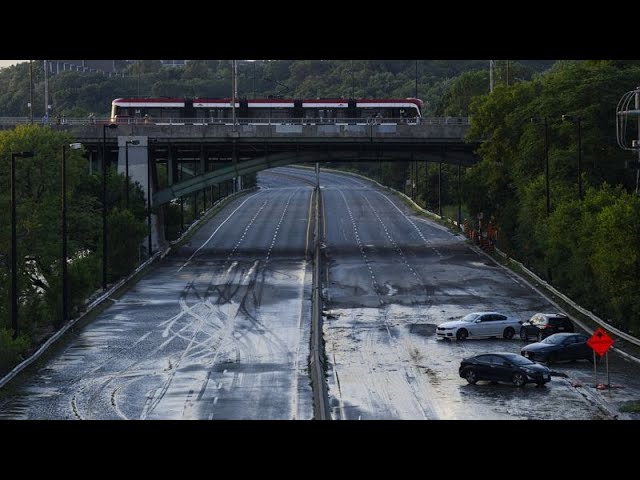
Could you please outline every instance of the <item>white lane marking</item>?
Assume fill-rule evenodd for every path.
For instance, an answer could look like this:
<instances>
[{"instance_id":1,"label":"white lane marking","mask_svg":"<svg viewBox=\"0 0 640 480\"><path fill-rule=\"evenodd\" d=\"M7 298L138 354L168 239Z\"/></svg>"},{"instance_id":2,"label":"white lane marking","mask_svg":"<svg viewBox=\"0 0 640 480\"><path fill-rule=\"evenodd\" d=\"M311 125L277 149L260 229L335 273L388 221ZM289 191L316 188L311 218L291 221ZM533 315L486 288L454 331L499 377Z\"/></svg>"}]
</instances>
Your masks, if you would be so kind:
<instances>
[{"instance_id":1,"label":"white lane marking","mask_svg":"<svg viewBox=\"0 0 640 480\"><path fill-rule=\"evenodd\" d=\"M268 202L266 199L265 201L260 207L247 225L238 241L231 252L229 254L225 262L229 262L243 241L247 233L257 218Z\"/></svg>"},{"instance_id":2,"label":"white lane marking","mask_svg":"<svg viewBox=\"0 0 640 480\"><path fill-rule=\"evenodd\" d=\"M417 226L413 220L407 215L389 198L381 192L373 190L387 200L414 228L417 232L420 237L423 241L425 245L430 247L439 257L443 256L436 247L431 246L421 231Z\"/></svg>"},{"instance_id":3,"label":"white lane marking","mask_svg":"<svg viewBox=\"0 0 640 480\"><path fill-rule=\"evenodd\" d=\"M359 248L361 254L369 272L374 290L378 298L380 305L383 305L384 303L380 295L380 289L371 265L368 259L364 250L364 247L360 239L356 223L346 198L342 190L338 190L338 191L342 197L352 224L352 226L357 244ZM385 322L386 329L391 336L388 326Z\"/></svg>"},{"instance_id":4,"label":"white lane marking","mask_svg":"<svg viewBox=\"0 0 640 480\"><path fill-rule=\"evenodd\" d=\"M191 260L202 248L204 248L220 229L239 209L247 202L252 198L262 192L257 192L249 197L244 201L220 224L206 241L196 250L178 270L179 273Z\"/></svg>"},{"instance_id":5,"label":"white lane marking","mask_svg":"<svg viewBox=\"0 0 640 480\"><path fill-rule=\"evenodd\" d=\"M276 226L274 234L272 238L272 241L267 253L265 261L265 264L268 263L271 255L271 253L276 241L280 227L288 209L291 200L293 195L297 193L299 189L296 189L289 197L287 201L281 216Z\"/></svg>"},{"instance_id":6,"label":"white lane marking","mask_svg":"<svg viewBox=\"0 0 640 480\"><path fill-rule=\"evenodd\" d=\"M423 286L423 282L419 275L409 263L407 258L401 248L394 239L388 229L386 225L383 221L374 207L364 193L361 193L361 195L367 203L381 225L383 229L385 234L388 239L400 256L402 260L405 265L416 279L418 280L420 285Z\"/></svg>"}]
</instances>

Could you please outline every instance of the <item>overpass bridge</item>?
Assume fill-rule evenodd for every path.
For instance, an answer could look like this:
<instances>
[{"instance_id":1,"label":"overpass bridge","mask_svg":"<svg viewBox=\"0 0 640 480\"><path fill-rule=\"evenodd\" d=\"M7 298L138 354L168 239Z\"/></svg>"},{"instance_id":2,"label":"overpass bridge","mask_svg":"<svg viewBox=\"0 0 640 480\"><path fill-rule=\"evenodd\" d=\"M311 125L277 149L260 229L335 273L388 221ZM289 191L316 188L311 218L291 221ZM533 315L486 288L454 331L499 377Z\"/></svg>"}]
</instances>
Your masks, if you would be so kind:
<instances>
[{"instance_id":1,"label":"overpass bridge","mask_svg":"<svg viewBox=\"0 0 640 480\"><path fill-rule=\"evenodd\" d=\"M465 142L464 138L469 129L469 119L465 117L446 117L442 118L422 118L420 124L403 124L390 119L382 123L301 123L300 119L269 124L189 124L169 121L165 123L132 123L112 125L107 120L67 119L59 124L48 124L42 127L67 132L84 145L89 159L89 173L101 170L103 157L108 165L116 164L118 172L124 172L127 163L131 181L139 183L146 195L152 191L152 207L164 205L175 199L193 196L193 203L197 204L198 193L216 185L228 192L233 189L233 181L240 183L242 176L270 168L308 162L368 162L419 161L470 166L478 161L475 151L479 144ZM153 214L152 234L154 249L164 237L162 223L157 215ZM0 118L0 129L15 128L16 124L29 123L28 118Z\"/></svg>"},{"instance_id":2,"label":"overpass bridge","mask_svg":"<svg viewBox=\"0 0 640 480\"><path fill-rule=\"evenodd\" d=\"M133 181L139 182L145 192L149 191L147 177L151 178L152 206L158 206L223 182L268 168L306 162L415 161L469 165L476 163L478 159L475 153L478 143L468 143L463 140L470 127L469 117L426 117L418 124L404 124L389 118L382 123L301 123L300 119L280 120L276 123L252 124L186 124L184 119L168 120L164 123L135 122L113 126L105 119L90 122L86 119L65 119L63 124L46 124L52 130L68 132L86 147L89 157L90 172L101 167L103 148L107 164L117 163L119 171L124 171L128 156L129 173ZM21 123L29 123L27 118L0 118L0 128L12 128Z\"/></svg>"}]
</instances>

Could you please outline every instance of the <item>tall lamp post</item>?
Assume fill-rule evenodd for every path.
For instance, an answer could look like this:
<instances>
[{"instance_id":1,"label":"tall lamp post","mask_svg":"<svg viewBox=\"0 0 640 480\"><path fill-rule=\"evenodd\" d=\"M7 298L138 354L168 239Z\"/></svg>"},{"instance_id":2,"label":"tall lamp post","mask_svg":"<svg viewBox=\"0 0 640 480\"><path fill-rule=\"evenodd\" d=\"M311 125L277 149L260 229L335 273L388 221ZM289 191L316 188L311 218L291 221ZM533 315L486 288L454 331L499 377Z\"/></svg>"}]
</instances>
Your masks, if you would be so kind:
<instances>
[{"instance_id":1,"label":"tall lamp post","mask_svg":"<svg viewBox=\"0 0 640 480\"><path fill-rule=\"evenodd\" d=\"M63 144L62 153L62 233L62 255L61 259L62 271L62 316L63 324L67 322L69 318L68 312L69 302L69 291L68 280L67 259L68 255L67 250L67 202L66 167L66 152L68 148L76 150L81 148L82 144L80 143Z\"/></svg>"},{"instance_id":2,"label":"tall lamp post","mask_svg":"<svg viewBox=\"0 0 640 480\"><path fill-rule=\"evenodd\" d=\"M126 181L125 186L126 190L125 195L125 200L126 208L129 209L129 171L128 148L129 145L139 145L139 140L125 140L125 171Z\"/></svg>"},{"instance_id":3,"label":"tall lamp post","mask_svg":"<svg viewBox=\"0 0 640 480\"><path fill-rule=\"evenodd\" d=\"M578 179L578 192L579 200L583 199L582 183L581 172L582 156L581 151L581 116L562 115L562 121L569 121L577 126L578 142L578 163L577 167Z\"/></svg>"},{"instance_id":4,"label":"tall lamp post","mask_svg":"<svg viewBox=\"0 0 640 480\"><path fill-rule=\"evenodd\" d=\"M531 117L531 123L543 123L544 129L544 142L545 164L545 172L546 194L546 214L548 218L550 211L550 199L549 176L549 160L548 137L548 127L547 116L541 118L539 117Z\"/></svg>"},{"instance_id":5,"label":"tall lamp post","mask_svg":"<svg viewBox=\"0 0 640 480\"><path fill-rule=\"evenodd\" d=\"M152 248L151 225L151 163L151 155L149 151L149 147L148 146L147 159L147 214L148 236L148 257L150 258L152 254Z\"/></svg>"},{"instance_id":6,"label":"tall lamp post","mask_svg":"<svg viewBox=\"0 0 640 480\"><path fill-rule=\"evenodd\" d=\"M103 137L102 160L102 172L103 176L102 181L102 232L103 236L102 261L102 286L103 290L106 290L107 284L107 178L106 149L106 128L113 129L117 128L117 124L110 123L110 124L103 124Z\"/></svg>"},{"instance_id":7,"label":"tall lamp post","mask_svg":"<svg viewBox=\"0 0 640 480\"><path fill-rule=\"evenodd\" d=\"M458 208L457 217L458 222L458 226L460 229L461 223L461 205L462 201L461 188L461 162L459 159L458 164L457 176L457 180Z\"/></svg>"},{"instance_id":8,"label":"tall lamp post","mask_svg":"<svg viewBox=\"0 0 640 480\"><path fill-rule=\"evenodd\" d=\"M34 156L33 151L26 151L24 152L11 152L10 184L11 206L11 318L13 333L13 339L16 339L18 334L18 312L17 289L17 250L16 227L16 205L15 192L16 188L15 179L15 158L29 158Z\"/></svg>"}]
</instances>

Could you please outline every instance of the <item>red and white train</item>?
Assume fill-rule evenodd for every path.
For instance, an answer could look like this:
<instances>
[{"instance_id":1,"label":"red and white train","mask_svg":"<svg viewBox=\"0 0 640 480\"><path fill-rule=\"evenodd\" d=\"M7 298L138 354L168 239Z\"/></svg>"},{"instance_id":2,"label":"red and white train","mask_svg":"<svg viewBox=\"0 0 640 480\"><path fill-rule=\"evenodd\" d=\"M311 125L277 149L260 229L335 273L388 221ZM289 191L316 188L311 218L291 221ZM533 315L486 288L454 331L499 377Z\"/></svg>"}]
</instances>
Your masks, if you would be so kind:
<instances>
[{"instance_id":1,"label":"red and white train","mask_svg":"<svg viewBox=\"0 0 640 480\"><path fill-rule=\"evenodd\" d=\"M239 124L364 124L370 123L387 124L418 124L421 118L422 100L414 98L398 99L294 99L271 98L267 99L235 99L235 121ZM118 123L191 124L232 124L234 112L231 98L211 99L197 98L193 99L181 98L119 98L112 101L111 122Z\"/></svg>"}]
</instances>

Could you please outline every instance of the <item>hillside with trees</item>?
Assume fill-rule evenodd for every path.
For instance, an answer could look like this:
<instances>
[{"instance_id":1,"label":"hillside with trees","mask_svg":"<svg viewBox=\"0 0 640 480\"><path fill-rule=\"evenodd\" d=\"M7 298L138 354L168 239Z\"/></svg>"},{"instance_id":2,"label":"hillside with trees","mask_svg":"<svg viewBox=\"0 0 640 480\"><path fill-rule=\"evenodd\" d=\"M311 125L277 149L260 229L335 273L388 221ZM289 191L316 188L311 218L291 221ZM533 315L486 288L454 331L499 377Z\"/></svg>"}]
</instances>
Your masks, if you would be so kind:
<instances>
[{"instance_id":1,"label":"hillside with trees","mask_svg":"<svg viewBox=\"0 0 640 480\"><path fill-rule=\"evenodd\" d=\"M425 115L437 115L443 92L451 80L463 72L488 70L488 60L455 61L435 60L275 60L270 61L240 61L238 67L238 93L240 97L290 96L295 98L314 97L413 97L416 91L416 67L417 63L418 96L426 102ZM91 113L101 116L108 116L113 98L132 96L204 97L221 98L231 97L231 66L229 60L190 60L184 68L164 67L156 60L132 61L120 75L109 77L101 73L88 73L69 71L49 75L48 89L52 115L62 114L68 117L83 117ZM29 62L0 69L0 116L29 116ZM42 61L34 61L32 65L34 117L39 119L44 113L44 70ZM511 62L510 74L513 81L520 81L551 66L551 61L528 61L523 63ZM506 76L506 62L498 62L496 76ZM484 88L488 91L488 74Z\"/></svg>"}]
</instances>

